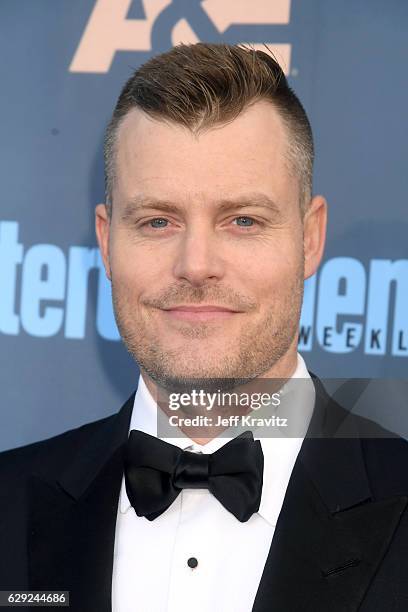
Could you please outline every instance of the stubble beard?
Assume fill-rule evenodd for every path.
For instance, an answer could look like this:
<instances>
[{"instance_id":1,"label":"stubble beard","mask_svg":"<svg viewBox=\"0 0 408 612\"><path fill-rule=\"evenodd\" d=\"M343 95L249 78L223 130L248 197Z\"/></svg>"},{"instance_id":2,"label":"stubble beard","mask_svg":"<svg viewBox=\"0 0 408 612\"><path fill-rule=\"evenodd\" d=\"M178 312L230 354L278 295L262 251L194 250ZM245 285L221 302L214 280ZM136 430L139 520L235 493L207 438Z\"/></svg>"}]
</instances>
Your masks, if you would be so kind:
<instances>
[{"instance_id":1,"label":"stubble beard","mask_svg":"<svg viewBox=\"0 0 408 612\"><path fill-rule=\"evenodd\" d=\"M161 338L155 331L152 322L141 316L135 321L130 289L117 286L112 275L112 295L116 322L123 341L129 353L137 363L159 387L169 393L187 393L194 389L202 389L206 392L227 391L261 376L267 372L284 357L298 332L298 328L303 295L303 276L304 264L303 259L290 285L286 288L283 303L275 302L262 320L252 324L248 323L239 338L235 340L233 346L230 341L223 354L215 353L205 355L205 363L186 349L180 350L171 350L162 345ZM188 325L181 329L181 333L186 339L186 347L188 342L196 343L200 340L211 342L212 329L205 322L192 327Z\"/></svg>"}]
</instances>

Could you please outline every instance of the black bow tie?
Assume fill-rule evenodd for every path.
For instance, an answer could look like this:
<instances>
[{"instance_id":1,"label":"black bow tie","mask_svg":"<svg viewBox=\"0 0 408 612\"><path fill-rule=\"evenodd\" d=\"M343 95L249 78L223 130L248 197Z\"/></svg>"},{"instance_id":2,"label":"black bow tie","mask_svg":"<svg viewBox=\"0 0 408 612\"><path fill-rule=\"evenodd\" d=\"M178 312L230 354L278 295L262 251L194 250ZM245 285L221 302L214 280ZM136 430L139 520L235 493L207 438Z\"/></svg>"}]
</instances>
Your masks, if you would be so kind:
<instances>
[{"instance_id":1,"label":"black bow tie","mask_svg":"<svg viewBox=\"0 0 408 612\"><path fill-rule=\"evenodd\" d=\"M207 488L240 522L246 522L259 508L261 498L264 460L260 440L254 441L252 431L247 431L228 442L213 454L203 454L182 450L178 447L138 430L132 430L125 448L125 477L126 489L130 502L138 516L143 516L152 521L165 511L173 502L183 488Z\"/></svg>"}]
</instances>

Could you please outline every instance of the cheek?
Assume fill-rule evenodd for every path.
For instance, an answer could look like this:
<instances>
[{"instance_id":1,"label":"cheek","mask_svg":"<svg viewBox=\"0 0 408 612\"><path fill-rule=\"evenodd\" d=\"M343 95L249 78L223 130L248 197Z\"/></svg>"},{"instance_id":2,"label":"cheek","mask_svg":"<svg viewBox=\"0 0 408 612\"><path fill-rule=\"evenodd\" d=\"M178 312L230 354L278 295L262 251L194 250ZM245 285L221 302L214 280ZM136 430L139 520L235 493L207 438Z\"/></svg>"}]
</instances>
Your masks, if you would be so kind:
<instances>
[{"instance_id":1,"label":"cheek","mask_svg":"<svg viewBox=\"0 0 408 612\"><path fill-rule=\"evenodd\" d=\"M152 253L148 250L136 247L134 245L117 242L112 249L111 258L112 281L116 292L124 296L126 295L127 301L135 305L135 302L139 302L145 295L149 295L163 285L166 276L163 264L163 258L157 256L157 253Z\"/></svg>"},{"instance_id":2,"label":"cheek","mask_svg":"<svg viewBox=\"0 0 408 612\"><path fill-rule=\"evenodd\" d=\"M290 271L281 265L277 265L276 262L270 262L270 265L263 265L258 267L250 277L250 285L252 292L256 295L261 307L268 309L279 301L281 301L293 285L290 281Z\"/></svg>"},{"instance_id":3,"label":"cheek","mask_svg":"<svg viewBox=\"0 0 408 612\"><path fill-rule=\"evenodd\" d=\"M303 274L304 257L303 248L303 239L301 234L297 235L292 235L278 245L279 248L273 250L270 260L270 266L274 271L277 279L279 279L290 287L298 281L298 277Z\"/></svg>"},{"instance_id":4,"label":"cheek","mask_svg":"<svg viewBox=\"0 0 408 612\"><path fill-rule=\"evenodd\" d=\"M259 292L267 294L279 287L284 290L285 286L292 286L300 274L303 266L303 250L299 243L292 241L277 240L260 248L253 248L250 253L244 258L240 259L237 269L241 271L250 284L257 288Z\"/></svg>"}]
</instances>

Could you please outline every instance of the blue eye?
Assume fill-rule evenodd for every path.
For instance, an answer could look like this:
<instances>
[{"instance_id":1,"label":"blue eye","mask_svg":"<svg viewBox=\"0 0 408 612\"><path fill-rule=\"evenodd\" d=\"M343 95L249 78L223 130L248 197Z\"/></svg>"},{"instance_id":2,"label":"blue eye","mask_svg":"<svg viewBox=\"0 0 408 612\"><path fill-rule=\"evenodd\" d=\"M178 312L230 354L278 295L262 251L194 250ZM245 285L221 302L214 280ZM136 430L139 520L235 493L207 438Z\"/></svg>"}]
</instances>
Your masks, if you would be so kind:
<instances>
[{"instance_id":1,"label":"blue eye","mask_svg":"<svg viewBox=\"0 0 408 612\"><path fill-rule=\"evenodd\" d=\"M149 224L153 224L158 223L157 225L151 225L151 227L160 228L162 228L166 226L162 223L167 224L167 220L162 218L156 218L149 221Z\"/></svg>"},{"instance_id":2,"label":"blue eye","mask_svg":"<svg viewBox=\"0 0 408 612\"><path fill-rule=\"evenodd\" d=\"M235 221L244 221L244 223L242 224L237 224L242 227L252 227L254 221L252 218L244 216L240 216L235 219Z\"/></svg>"}]
</instances>

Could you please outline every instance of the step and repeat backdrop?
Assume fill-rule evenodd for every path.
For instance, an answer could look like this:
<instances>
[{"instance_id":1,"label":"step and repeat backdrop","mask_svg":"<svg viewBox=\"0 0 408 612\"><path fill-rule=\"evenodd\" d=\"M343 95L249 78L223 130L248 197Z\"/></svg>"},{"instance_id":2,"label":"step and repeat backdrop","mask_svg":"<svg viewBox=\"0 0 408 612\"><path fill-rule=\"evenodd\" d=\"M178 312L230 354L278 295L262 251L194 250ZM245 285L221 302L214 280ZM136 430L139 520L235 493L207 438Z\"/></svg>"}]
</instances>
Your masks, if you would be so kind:
<instances>
[{"instance_id":1,"label":"step and repeat backdrop","mask_svg":"<svg viewBox=\"0 0 408 612\"><path fill-rule=\"evenodd\" d=\"M121 88L134 69L150 57L180 42L216 42L266 44L276 55L310 116L315 138L316 152L314 192L325 194L329 203L329 230L324 260L317 276L307 281L298 346L309 368L322 377L368 377L378 379L408 379L408 147L407 112L408 2L402 0L185 0L2 0L0 7L1 202L0 207L0 368L1 402L0 451L45 438L117 411L136 385L139 371L120 341L112 313L110 287L103 270L94 235L94 206L104 200L102 135Z\"/></svg>"}]
</instances>

